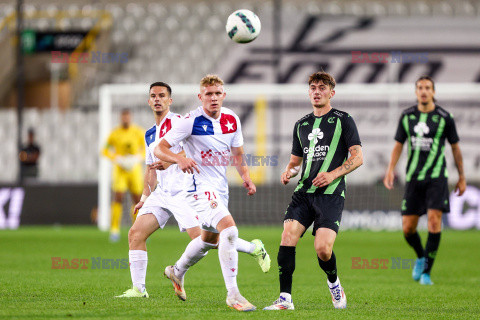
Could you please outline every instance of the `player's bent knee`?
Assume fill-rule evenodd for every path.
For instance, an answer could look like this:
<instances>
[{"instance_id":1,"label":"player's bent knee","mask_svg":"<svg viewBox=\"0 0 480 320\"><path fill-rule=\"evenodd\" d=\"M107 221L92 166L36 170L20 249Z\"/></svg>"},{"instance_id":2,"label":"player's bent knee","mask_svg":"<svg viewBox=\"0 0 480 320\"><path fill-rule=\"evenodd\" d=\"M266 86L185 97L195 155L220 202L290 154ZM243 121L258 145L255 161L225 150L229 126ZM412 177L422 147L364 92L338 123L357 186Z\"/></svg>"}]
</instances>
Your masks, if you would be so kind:
<instances>
[{"instance_id":1,"label":"player's bent knee","mask_svg":"<svg viewBox=\"0 0 480 320\"><path fill-rule=\"evenodd\" d=\"M428 224L428 231L433 233L437 233L441 231L441 220L439 221L429 221Z\"/></svg>"},{"instance_id":2,"label":"player's bent knee","mask_svg":"<svg viewBox=\"0 0 480 320\"><path fill-rule=\"evenodd\" d=\"M297 242L298 244L299 236L293 232L289 230L284 230L282 234L281 245L284 246L296 246Z\"/></svg>"},{"instance_id":3,"label":"player's bent knee","mask_svg":"<svg viewBox=\"0 0 480 320\"><path fill-rule=\"evenodd\" d=\"M235 244L238 238L238 230L236 226L232 226L232 227L227 228L220 232L219 250L227 244L230 246L235 246Z\"/></svg>"},{"instance_id":4,"label":"player's bent knee","mask_svg":"<svg viewBox=\"0 0 480 320\"><path fill-rule=\"evenodd\" d=\"M225 240L223 241L235 242L238 237L238 229L236 226L232 226L223 230L220 234L220 241Z\"/></svg>"},{"instance_id":5,"label":"player's bent knee","mask_svg":"<svg viewBox=\"0 0 480 320\"><path fill-rule=\"evenodd\" d=\"M322 261L326 261L330 260L332 253L332 247L326 244L315 244L315 249L317 253L317 255Z\"/></svg>"},{"instance_id":6,"label":"player's bent knee","mask_svg":"<svg viewBox=\"0 0 480 320\"><path fill-rule=\"evenodd\" d=\"M134 226L132 226L129 231L128 233L128 237L129 243L130 244L141 242L145 242L147 238L146 233Z\"/></svg>"},{"instance_id":7,"label":"player's bent knee","mask_svg":"<svg viewBox=\"0 0 480 320\"><path fill-rule=\"evenodd\" d=\"M417 227L419 219L419 216L413 215L407 215L402 217L402 226L403 232L406 236L410 234L413 234L417 232Z\"/></svg>"},{"instance_id":8,"label":"player's bent knee","mask_svg":"<svg viewBox=\"0 0 480 320\"><path fill-rule=\"evenodd\" d=\"M407 236L415 233L416 231L416 225L410 224L404 224L402 227L404 235Z\"/></svg>"}]
</instances>

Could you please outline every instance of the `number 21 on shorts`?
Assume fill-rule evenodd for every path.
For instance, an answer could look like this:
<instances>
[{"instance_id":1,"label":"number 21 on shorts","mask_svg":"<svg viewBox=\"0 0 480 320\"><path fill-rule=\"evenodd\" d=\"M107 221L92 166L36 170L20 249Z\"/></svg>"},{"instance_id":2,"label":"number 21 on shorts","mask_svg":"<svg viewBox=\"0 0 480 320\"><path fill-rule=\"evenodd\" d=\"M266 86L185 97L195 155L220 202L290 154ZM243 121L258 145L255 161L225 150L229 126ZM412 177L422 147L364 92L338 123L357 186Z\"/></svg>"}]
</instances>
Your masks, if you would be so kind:
<instances>
[{"instance_id":1,"label":"number 21 on shorts","mask_svg":"<svg viewBox=\"0 0 480 320\"><path fill-rule=\"evenodd\" d=\"M208 201L210 201L214 199L217 199L214 192L206 191L205 190L205 194L208 198ZM198 196L199 195L195 194L192 196L196 199L194 200L198 200Z\"/></svg>"},{"instance_id":2,"label":"number 21 on shorts","mask_svg":"<svg viewBox=\"0 0 480 320\"><path fill-rule=\"evenodd\" d=\"M205 190L205 195L208 196L208 200L210 201L211 200L216 199L215 193L214 192L206 191ZM213 199L212 197L213 195Z\"/></svg>"}]
</instances>

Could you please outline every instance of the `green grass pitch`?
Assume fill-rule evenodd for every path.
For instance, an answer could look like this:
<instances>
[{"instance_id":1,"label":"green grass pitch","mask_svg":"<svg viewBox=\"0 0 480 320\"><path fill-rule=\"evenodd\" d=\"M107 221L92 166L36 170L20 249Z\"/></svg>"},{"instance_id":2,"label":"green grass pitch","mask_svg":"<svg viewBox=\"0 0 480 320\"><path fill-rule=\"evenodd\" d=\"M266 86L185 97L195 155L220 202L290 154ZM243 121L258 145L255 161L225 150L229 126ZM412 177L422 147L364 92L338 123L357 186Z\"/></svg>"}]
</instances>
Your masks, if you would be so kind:
<instances>
[{"instance_id":1,"label":"green grass pitch","mask_svg":"<svg viewBox=\"0 0 480 320\"><path fill-rule=\"evenodd\" d=\"M240 236L245 239L262 238L272 258L272 268L268 274L263 274L253 258L240 252L238 284L242 294L258 308L256 312L242 313L229 309L225 303L226 293L216 251L212 251L186 274L187 302L181 301L174 296L170 282L162 276L164 267L175 262L188 242L188 236L171 227L155 233L148 242L149 257L147 277L147 288L151 299L115 299L114 296L120 294L131 286L129 269L92 269L92 256L107 259L128 259L127 235L125 229L120 243L110 245L107 233L103 233L92 227L24 227L15 231L0 231L0 318L25 319L87 318L92 319L147 319L152 318L175 319L420 319L435 319L478 318L480 311L480 255L478 251L480 231L444 231L432 275L435 284L427 288L411 280L411 269L392 269L392 257L407 259L414 258L412 249L408 248L400 232L345 231L340 233L335 244L339 274L347 296L348 310L333 310L324 274L318 265L313 247L313 237L307 233L297 246L296 265L293 287L294 311L261 311L279 296L278 274L276 259L282 227L240 227ZM52 269L52 256L67 259L88 259L88 269ZM365 259L388 259L387 269L354 269L351 262L354 257ZM426 241L426 232L421 232L422 240Z\"/></svg>"}]
</instances>

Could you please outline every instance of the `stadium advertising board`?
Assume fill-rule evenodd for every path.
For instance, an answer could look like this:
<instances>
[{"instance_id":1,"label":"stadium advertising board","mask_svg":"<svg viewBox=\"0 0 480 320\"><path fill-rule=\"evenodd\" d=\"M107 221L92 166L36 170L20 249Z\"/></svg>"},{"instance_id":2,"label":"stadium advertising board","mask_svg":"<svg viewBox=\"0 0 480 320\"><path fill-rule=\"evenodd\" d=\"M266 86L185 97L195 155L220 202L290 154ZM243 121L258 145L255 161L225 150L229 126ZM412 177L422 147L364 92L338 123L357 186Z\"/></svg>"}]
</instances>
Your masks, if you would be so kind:
<instances>
[{"instance_id":1,"label":"stadium advertising board","mask_svg":"<svg viewBox=\"0 0 480 320\"><path fill-rule=\"evenodd\" d=\"M29 225L78 224L82 225L91 224L91 213L97 204L97 184L88 184L71 185L65 184L58 185L46 184L35 184L22 187L14 186L0 186L0 229L16 229L21 225Z\"/></svg>"},{"instance_id":2,"label":"stadium advertising board","mask_svg":"<svg viewBox=\"0 0 480 320\"><path fill-rule=\"evenodd\" d=\"M16 229L21 225L51 225L55 224L76 225L85 225L92 224L92 215L97 205L97 184L73 184L69 185L61 184L36 184L24 187L12 186L0 186L0 229ZM373 202L360 203L354 199L362 196L364 191L372 194L376 192L373 186L352 186L349 190L350 196L347 200L346 205L342 218L342 229L401 230L401 216L397 202L387 198L381 207L375 208L369 208ZM445 226L454 229L480 229L480 188L473 186L468 186L464 195L459 197L452 192L450 196L451 213L444 215ZM240 224L275 224L281 221L281 216L286 205L281 201L270 202L269 213L263 207L259 213L252 208L244 207L236 213L236 218ZM235 206L238 201L246 203L242 200L245 195L242 187L232 187L230 191L231 197L231 205ZM275 192L280 195L284 193L279 190L265 190L259 192L257 201L263 201L263 197L267 197ZM425 229L427 224L420 223L419 227ZM169 224L175 224L174 219ZM290 200L287 196L284 201Z\"/></svg>"},{"instance_id":3,"label":"stadium advertising board","mask_svg":"<svg viewBox=\"0 0 480 320\"><path fill-rule=\"evenodd\" d=\"M23 47L24 53L35 53L42 52L61 51L72 52L80 45L87 33L87 31L43 31L25 30L22 35Z\"/></svg>"}]
</instances>

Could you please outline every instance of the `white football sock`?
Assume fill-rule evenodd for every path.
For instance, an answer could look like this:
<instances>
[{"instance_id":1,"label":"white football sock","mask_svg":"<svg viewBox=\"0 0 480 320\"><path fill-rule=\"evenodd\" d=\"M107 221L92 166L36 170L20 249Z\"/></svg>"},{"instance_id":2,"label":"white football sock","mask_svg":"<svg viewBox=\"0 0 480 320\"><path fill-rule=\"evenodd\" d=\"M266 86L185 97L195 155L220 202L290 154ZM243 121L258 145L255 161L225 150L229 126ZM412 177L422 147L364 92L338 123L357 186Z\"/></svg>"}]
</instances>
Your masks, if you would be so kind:
<instances>
[{"instance_id":1,"label":"white football sock","mask_svg":"<svg viewBox=\"0 0 480 320\"><path fill-rule=\"evenodd\" d=\"M256 247L255 243L249 242L240 238L238 238L236 243L236 247L238 252L242 252L246 253L251 254L253 253Z\"/></svg>"},{"instance_id":2,"label":"white football sock","mask_svg":"<svg viewBox=\"0 0 480 320\"><path fill-rule=\"evenodd\" d=\"M219 242L218 253L221 267L226 287L229 294L234 292L238 292L236 277L238 272L238 253L236 249L236 245L238 237L238 230L236 226L232 226L223 230L220 234L220 238Z\"/></svg>"},{"instance_id":3,"label":"white football sock","mask_svg":"<svg viewBox=\"0 0 480 320\"><path fill-rule=\"evenodd\" d=\"M200 260L207 254L209 250L217 246L217 244L211 244L203 241L200 236L191 241L187 246L184 252L180 258L176 263L174 267L175 276L182 280L189 268L195 264Z\"/></svg>"},{"instance_id":4,"label":"white football sock","mask_svg":"<svg viewBox=\"0 0 480 320\"><path fill-rule=\"evenodd\" d=\"M145 283L147 266L148 260L147 251L139 250L129 250L129 257L131 277L133 285L138 288L140 292L145 292Z\"/></svg>"},{"instance_id":5,"label":"white football sock","mask_svg":"<svg viewBox=\"0 0 480 320\"><path fill-rule=\"evenodd\" d=\"M280 297L283 297L286 301L291 302L292 302L291 294L285 292L281 292L280 295Z\"/></svg>"},{"instance_id":6,"label":"white football sock","mask_svg":"<svg viewBox=\"0 0 480 320\"><path fill-rule=\"evenodd\" d=\"M327 281L329 288L333 288L339 284L340 282L338 277L337 275L337 280L333 283L331 283L327 278Z\"/></svg>"}]
</instances>

